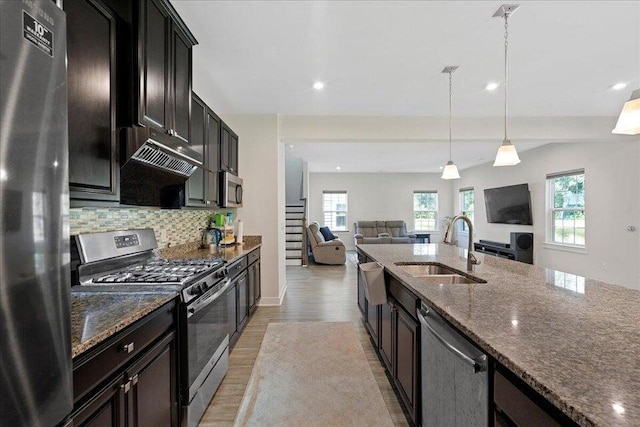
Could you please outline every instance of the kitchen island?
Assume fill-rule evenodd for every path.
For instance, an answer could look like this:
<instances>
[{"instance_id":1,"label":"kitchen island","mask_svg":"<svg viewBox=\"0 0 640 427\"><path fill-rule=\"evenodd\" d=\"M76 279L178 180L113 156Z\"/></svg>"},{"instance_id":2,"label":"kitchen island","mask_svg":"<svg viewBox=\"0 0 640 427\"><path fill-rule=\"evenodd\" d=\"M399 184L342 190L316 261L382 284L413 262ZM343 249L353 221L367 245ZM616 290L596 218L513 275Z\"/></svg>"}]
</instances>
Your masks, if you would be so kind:
<instances>
[{"instance_id":1,"label":"kitchen island","mask_svg":"<svg viewBox=\"0 0 640 427\"><path fill-rule=\"evenodd\" d=\"M357 252L382 264L389 275L448 321L492 358L579 425L640 425L640 292L562 272L550 270L494 257L476 254L481 263L471 275L487 282L466 284L430 284L409 274L395 263L420 262L440 263L466 274L466 250L442 244L416 244L412 245L360 245Z\"/></svg>"}]
</instances>

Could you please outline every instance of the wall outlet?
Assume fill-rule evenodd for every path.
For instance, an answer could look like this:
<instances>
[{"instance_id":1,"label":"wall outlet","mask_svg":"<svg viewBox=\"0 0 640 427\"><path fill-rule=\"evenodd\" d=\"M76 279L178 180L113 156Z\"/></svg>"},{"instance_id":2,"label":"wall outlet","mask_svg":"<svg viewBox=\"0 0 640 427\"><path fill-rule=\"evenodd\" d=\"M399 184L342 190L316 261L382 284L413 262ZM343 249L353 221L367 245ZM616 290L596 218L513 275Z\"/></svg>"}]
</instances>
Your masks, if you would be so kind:
<instances>
[{"instance_id":1,"label":"wall outlet","mask_svg":"<svg viewBox=\"0 0 640 427\"><path fill-rule=\"evenodd\" d=\"M602 269L606 271L608 267L608 263L606 262L602 262Z\"/></svg>"},{"instance_id":2,"label":"wall outlet","mask_svg":"<svg viewBox=\"0 0 640 427\"><path fill-rule=\"evenodd\" d=\"M159 234L160 240L164 242L168 240L168 233L166 229L162 229Z\"/></svg>"}]
</instances>

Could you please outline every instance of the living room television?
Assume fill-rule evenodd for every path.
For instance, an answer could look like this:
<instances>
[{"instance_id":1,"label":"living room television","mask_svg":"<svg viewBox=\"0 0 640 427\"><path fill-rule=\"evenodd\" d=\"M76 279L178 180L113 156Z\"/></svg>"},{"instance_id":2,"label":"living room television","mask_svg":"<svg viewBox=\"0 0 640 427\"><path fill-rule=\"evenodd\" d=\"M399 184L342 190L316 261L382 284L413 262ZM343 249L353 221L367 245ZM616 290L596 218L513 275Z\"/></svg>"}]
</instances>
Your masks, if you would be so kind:
<instances>
[{"instance_id":1,"label":"living room television","mask_svg":"<svg viewBox=\"0 0 640 427\"><path fill-rule=\"evenodd\" d=\"M521 184L502 187L486 189L484 191L487 220L490 223L496 223L522 225L533 225L531 207L531 199L528 184Z\"/></svg>"}]
</instances>

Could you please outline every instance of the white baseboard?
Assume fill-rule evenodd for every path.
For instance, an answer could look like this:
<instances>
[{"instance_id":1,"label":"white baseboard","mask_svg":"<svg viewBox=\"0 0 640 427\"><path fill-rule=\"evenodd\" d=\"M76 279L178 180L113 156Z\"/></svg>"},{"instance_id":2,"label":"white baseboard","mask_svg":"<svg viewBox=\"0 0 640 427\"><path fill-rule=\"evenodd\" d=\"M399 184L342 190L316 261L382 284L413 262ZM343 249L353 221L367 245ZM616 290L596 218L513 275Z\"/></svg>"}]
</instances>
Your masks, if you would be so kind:
<instances>
[{"instance_id":1,"label":"white baseboard","mask_svg":"<svg viewBox=\"0 0 640 427\"><path fill-rule=\"evenodd\" d=\"M285 284L279 297L261 297L260 302L259 300L258 306L278 306L282 305L283 300L286 293L287 288L287 284L285 281Z\"/></svg>"}]
</instances>

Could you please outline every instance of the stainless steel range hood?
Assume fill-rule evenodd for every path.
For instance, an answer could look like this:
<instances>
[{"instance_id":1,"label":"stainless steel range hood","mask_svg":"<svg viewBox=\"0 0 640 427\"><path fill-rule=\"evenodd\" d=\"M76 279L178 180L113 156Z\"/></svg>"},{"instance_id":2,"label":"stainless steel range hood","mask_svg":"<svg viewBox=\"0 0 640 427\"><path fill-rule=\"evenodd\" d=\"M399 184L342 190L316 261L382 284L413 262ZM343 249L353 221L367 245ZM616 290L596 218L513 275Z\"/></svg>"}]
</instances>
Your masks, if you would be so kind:
<instances>
[{"instance_id":1,"label":"stainless steel range hood","mask_svg":"<svg viewBox=\"0 0 640 427\"><path fill-rule=\"evenodd\" d=\"M187 178L195 171L198 166L202 166L202 155L192 149L178 137L167 135L152 129L140 127L131 127L122 130L125 143L125 156L122 168L127 167L130 161L140 162ZM131 167L136 167L132 163Z\"/></svg>"},{"instance_id":2,"label":"stainless steel range hood","mask_svg":"<svg viewBox=\"0 0 640 427\"><path fill-rule=\"evenodd\" d=\"M184 183L197 168L203 166L203 158L202 154L194 150L181 138L162 133L156 130L142 127L130 127L121 129L120 137L121 159L120 181L121 197L121 204L139 206L153 206L178 208L183 203L184 193Z\"/></svg>"}]
</instances>

